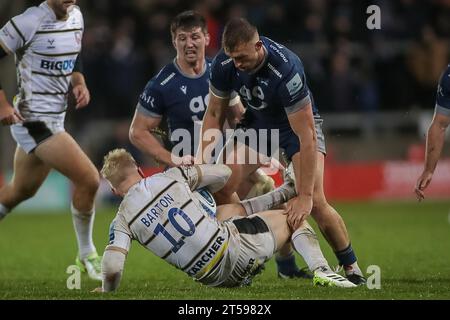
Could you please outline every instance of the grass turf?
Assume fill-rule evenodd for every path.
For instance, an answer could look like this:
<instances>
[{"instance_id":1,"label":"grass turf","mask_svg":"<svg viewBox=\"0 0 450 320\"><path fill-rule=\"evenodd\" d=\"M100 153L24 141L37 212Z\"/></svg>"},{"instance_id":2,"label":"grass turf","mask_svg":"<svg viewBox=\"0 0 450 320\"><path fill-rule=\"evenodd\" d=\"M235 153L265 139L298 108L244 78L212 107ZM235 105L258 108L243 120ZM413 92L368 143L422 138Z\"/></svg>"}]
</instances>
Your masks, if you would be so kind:
<instances>
[{"instance_id":1,"label":"grass turf","mask_svg":"<svg viewBox=\"0 0 450 320\"><path fill-rule=\"evenodd\" d=\"M313 287L311 280L281 280L276 277L276 268L273 259L267 263L265 272L255 278L251 287L228 289L209 288L192 281L189 277L134 243L127 260L123 279L118 292L105 295L90 293L99 283L82 276L80 290L69 290L66 286L68 275L65 268L74 263L76 252L76 242L70 214L12 214L0 223L0 300L7 299L450 299L450 270L448 266L450 253L450 202L406 203L363 203L337 204L336 208L345 220L361 267L365 272L369 265L378 265L381 270L381 290L370 290L366 287L348 289ZM96 214L94 238L98 251L102 252L108 238L108 227L115 210L102 210ZM321 235L320 237L324 253L331 265L336 265L336 259ZM301 257L297 257L298 265L305 266Z\"/></svg>"}]
</instances>

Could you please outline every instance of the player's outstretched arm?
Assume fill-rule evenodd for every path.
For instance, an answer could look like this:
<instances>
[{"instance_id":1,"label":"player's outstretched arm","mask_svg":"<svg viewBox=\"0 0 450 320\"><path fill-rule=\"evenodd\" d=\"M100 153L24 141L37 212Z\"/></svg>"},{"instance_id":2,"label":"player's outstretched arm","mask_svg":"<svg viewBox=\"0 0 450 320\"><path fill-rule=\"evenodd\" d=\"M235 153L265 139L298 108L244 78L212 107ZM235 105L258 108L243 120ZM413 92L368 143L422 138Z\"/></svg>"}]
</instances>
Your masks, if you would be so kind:
<instances>
[{"instance_id":1,"label":"player's outstretched arm","mask_svg":"<svg viewBox=\"0 0 450 320\"><path fill-rule=\"evenodd\" d=\"M287 210L288 216L288 220L292 228L296 230L308 216L311 212L312 208L312 202L314 186L314 181L317 163L317 138L315 128L311 102L299 110L288 115L289 122L293 130L298 137L301 146L300 159L300 167L294 167L296 181L301 181L297 186L298 195L296 199L289 204Z\"/></svg>"},{"instance_id":2,"label":"player's outstretched arm","mask_svg":"<svg viewBox=\"0 0 450 320\"><path fill-rule=\"evenodd\" d=\"M435 113L434 117L430 126L428 130L426 141L426 145L425 162L423 171L416 183L415 190L416 195L419 201L424 200L424 191L430 183L443 148L445 137L445 132L450 123L450 117L439 113Z\"/></svg>"},{"instance_id":3,"label":"player's outstretched arm","mask_svg":"<svg viewBox=\"0 0 450 320\"><path fill-rule=\"evenodd\" d=\"M200 141L197 153L195 163L210 163L212 158L211 153L217 141L213 137L222 135L215 134L218 132L221 133L226 119L226 109L229 104L229 98L223 98L217 97L210 89L210 97L207 109L204 116L201 129L201 135L199 141Z\"/></svg>"},{"instance_id":4,"label":"player's outstretched arm","mask_svg":"<svg viewBox=\"0 0 450 320\"><path fill-rule=\"evenodd\" d=\"M186 166L170 169L165 172L166 175L180 181L186 181L192 191L193 191L199 188L207 187L210 192L215 193L224 187L232 173L230 168L228 166L221 164L201 164L203 165Z\"/></svg>"},{"instance_id":5,"label":"player's outstretched arm","mask_svg":"<svg viewBox=\"0 0 450 320\"><path fill-rule=\"evenodd\" d=\"M102 292L108 292L115 291L119 286L121 279L123 271L125 261L126 257L126 252L123 248L112 246L107 246L104 253L102 261L102 273L103 277L102 286Z\"/></svg>"}]
</instances>

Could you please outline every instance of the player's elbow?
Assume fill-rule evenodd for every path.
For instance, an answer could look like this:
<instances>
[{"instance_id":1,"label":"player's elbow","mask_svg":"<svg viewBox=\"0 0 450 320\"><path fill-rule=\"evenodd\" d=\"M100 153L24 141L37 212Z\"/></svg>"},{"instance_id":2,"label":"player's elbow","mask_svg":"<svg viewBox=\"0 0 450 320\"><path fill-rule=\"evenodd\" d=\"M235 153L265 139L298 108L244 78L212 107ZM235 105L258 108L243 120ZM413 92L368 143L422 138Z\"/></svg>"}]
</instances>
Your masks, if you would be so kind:
<instances>
[{"instance_id":1,"label":"player's elbow","mask_svg":"<svg viewBox=\"0 0 450 320\"><path fill-rule=\"evenodd\" d=\"M223 173L223 178L224 176L225 183L228 181L232 174L232 171L230 167L229 166L220 164L220 169Z\"/></svg>"},{"instance_id":2,"label":"player's elbow","mask_svg":"<svg viewBox=\"0 0 450 320\"><path fill-rule=\"evenodd\" d=\"M137 147L139 147L140 143L140 142L143 138L143 131L133 126L131 126L129 132L129 139L132 144Z\"/></svg>"},{"instance_id":3,"label":"player's elbow","mask_svg":"<svg viewBox=\"0 0 450 320\"><path fill-rule=\"evenodd\" d=\"M218 174L216 183L210 184L208 188L212 193L214 193L220 190L225 186L232 174L232 170L228 166L221 164L217 164L215 165Z\"/></svg>"}]
</instances>

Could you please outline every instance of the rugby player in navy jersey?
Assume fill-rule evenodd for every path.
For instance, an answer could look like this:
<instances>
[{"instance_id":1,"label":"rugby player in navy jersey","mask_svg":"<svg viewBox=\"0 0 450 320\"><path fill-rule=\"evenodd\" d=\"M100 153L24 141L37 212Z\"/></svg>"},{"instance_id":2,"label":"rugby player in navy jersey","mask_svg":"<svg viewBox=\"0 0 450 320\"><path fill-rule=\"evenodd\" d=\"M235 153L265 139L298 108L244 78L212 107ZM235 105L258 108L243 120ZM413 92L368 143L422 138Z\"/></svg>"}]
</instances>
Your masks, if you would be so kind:
<instances>
[{"instance_id":1,"label":"rugby player in navy jersey","mask_svg":"<svg viewBox=\"0 0 450 320\"><path fill-rule=\"evenodd\" d=\"M197 147L195 130L199 136L201 124L209 98L209 85L210 61L205 58L205 49L209 42L209 35L204 17L193 11L185 11L176 16L171 24L172 41L177 53L176 57L173 62L167 65L154 77L149 81L139 99L130 129L130 141L143 152L153 157L160 162L169 167L178 166L182 164L192 164ZM305 268L300 270L296 265L291 246L282 248L276 258L279 271L282 270L287 277L313 277ZM267 191L271 189L266 187L268 179L273 184L272 179L256 172L251 178L241 182L240 187L246 191L241 192L244 196L252 193L255 197L263 192L250 192L255 189L251 184L256 181L256 187L263 185L262 189L258 188L259 191ZM152 132L160 125L163 115L167 118L172 151L162 146ZM238 96L234 93L227 105L229 123L232 118L239 117L239 110L243 108ZM188 147L188 152L186 148L180 149L179 146Z\"/></svg>"},{"instance_id":2,"label":"rugby player in navy jersey","mask_svg":"<svg viewBox=\"0 0 450 320\"><path fill-rule=\"evenodd\" d=\"M449 64L441 77L438 85L435 108L435 113L427 134L426 143L425 162L423 171L417 181L415 189L416 194L419 201L424 200L424 191L429 185L431 181L438 161L444 144L445 136L445 132L450 123L450 65Z\"/></svg>"},{"instance_id":3,"label":"rugby player in navy jersey","mask_svg":"<svg viewBox=\"0 0 450 320\"><path fill-rule=\"evenodd\" d=\"M212 149L207 138L208 130L221 128L231 92L238 92L246 109L245 120L246 131L255 130L258 137L259 129L279 129L279 146L284 149L287 157L293 164L297 185L298 196L290 202L286 211L291 228L295 230L311 214L318 224L322 232L334 251L349 280L357 284L362 284L366 281L359 267L343 220L333 207L327 202L323 187L323 181L325 146L324 136L321 129L322 122L307 84L302 62L292 51L266 37L260 37L256 28L243 18L234 18L226 24L222 39L223 50L217 54L211 66L210 83L210 98L202 128L202 139L197 156L199 162L209 162L210 155L206 151ZM251 163L239 164L235 163L228 163L233 172L225 187L215 196L219 204L235 201L235 192L239 183L260 166L260 163ZM249 147L244 145L245 153L250 152ZM272 141L268 138L266 142L270 146ZM243 149L238 144L236 149Z\"/></svg>"}]
</instances>

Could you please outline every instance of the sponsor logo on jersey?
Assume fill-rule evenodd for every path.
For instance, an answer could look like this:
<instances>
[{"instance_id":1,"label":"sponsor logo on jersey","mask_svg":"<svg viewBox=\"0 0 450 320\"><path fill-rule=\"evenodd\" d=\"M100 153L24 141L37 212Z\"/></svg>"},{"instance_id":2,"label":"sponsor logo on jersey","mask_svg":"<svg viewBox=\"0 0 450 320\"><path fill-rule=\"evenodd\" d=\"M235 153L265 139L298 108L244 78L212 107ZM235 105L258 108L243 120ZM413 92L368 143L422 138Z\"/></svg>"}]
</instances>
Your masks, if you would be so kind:
<instances>
[{"instance_id":1,"label":"sponsor logo on jersey","mask_svg":"<svg viewBox=\"0 0 450 320\"><path fill-rule=\"evenodd\" d=\"M267 64L267 65L272 72L281 79L282 78L282 74L270 63Z\"/></svg>"},{"instance_id":2,"label":"sponsor logo on jersey","mask_svg":"<svg viewBox=\"0 0 450 320\"><path fill-rule=\"evenodd\" d=\"M55 41L55 39L48 39L47 41L49 44L49 46L47 46L47 49L55 49L55 45L54 47L53 44Z\"/></svg>"},{"instance_id":3,"label":"sponsor logo on jersey","mask_svg":"<svg viewBox=\"0 0 450 320\"><path fill-rule=\"evenodd\" d=\"M155 98L149 95L148 96L146 92L144 92L140 95L140 99L147 104L150 104L151 108L152 108L156 107L154 106L154 102Z\"/></svg>"},{"instance_id":4,"label":"sponsor logo on jersey","mask_svg":"<svg viewBox=\"0 0 450 320\"><path fill-rule=\"evenodd\" d=\"M225 66L226 65L232 61L232 58L230 58L221 62L221 66Z\"/></svg>"},{"instance_id":5,"label":"sponsor logo on jersey","mask_svg":"<svg viewBox=\"0 0 450 320\"><path fill-rule=\"evenodd\" d=\"M57 61L41 60L41 65L39 66L43 69L49 70L68 71L72 71L75 65L75 59L68 59L70 60Z\"/></svg>"},{"instance_id":6,"label":"sponsor logo on jersey","mask_svg":"<svg viewBox=\"0 0 450 320\"><path fill-rule=\"evenodd\" d=\"M200 195L205 199L210 206L215 207L215 201L210 192L205 188L202 188L197 190Z\"/></svg>"},{"instance_id":7,"label":"sponsor logo on jersey","mask_svg":"<svg viewBox=\"0 0 450 320\"><path fill-rule=\"evenodd\" d=\"M266 86L270 85L269 84L269 79L265 79L258 77L257 78L257 82L258 82L265 85Z\"/></svg>"},{"instance_id":8,"label":"sponsor logo on jersey","mask_svg":"<svg viewBox=\"0 0 450 320\"><path fill-rule=\"evenodd\" d=\"M298 73L296 73L294 77L288 82L287 81L286 88L287 88L290 95L293 96L299 92L303 85L302 79Z\"/></svg>"},{"instance_id":9,"label":"sponsor logo on jersey","mask_svg":"<svg viewBox=\"0 0 450 320\"><path fill-rule=\"evenodd\" d=\"M288 61L286 57L277 47L272 44L271 43L269 47L277 53L283 60L283 61L287 63Z\"/></svg>"},{"instance_id":10,"label":"sponsor logo on jersey","mask_svg":"<svg viewBox=\"0 0 450 320\"><path fill-rule=\"evenodd\" d=\"M186 271L190 276L193 276L197 274L203 267L207 266L208 262L212 260L216 255L226 241L225 237L219 236L218 236L203 255L199 258L197 260L190 269Z\"/></svg>"},{"instance_id":11,"label":"sponsor logo on jersey","mask_svg":"<svg viewBox=\"0 0 450 320\"><path fill-rule=\"evenodd\" d=\"M180 88L180 89L186 96L187 90L187 86L186 85L182 85Z\"/></svg>"},{"instance_id":12,"label":"sponsor logo on jersey","mask_svg":"<svg viewBox=\"0 0 450 320\"><path fill-rule=\"evenodd\" d=\"M160 84L162 86L166 85L175 75L175 74L173 71L167 78L163 80Z\"/></svg>"}]
</instances>

